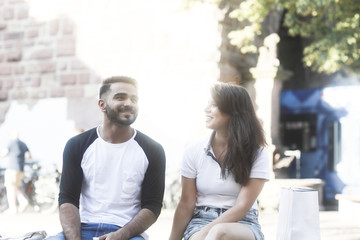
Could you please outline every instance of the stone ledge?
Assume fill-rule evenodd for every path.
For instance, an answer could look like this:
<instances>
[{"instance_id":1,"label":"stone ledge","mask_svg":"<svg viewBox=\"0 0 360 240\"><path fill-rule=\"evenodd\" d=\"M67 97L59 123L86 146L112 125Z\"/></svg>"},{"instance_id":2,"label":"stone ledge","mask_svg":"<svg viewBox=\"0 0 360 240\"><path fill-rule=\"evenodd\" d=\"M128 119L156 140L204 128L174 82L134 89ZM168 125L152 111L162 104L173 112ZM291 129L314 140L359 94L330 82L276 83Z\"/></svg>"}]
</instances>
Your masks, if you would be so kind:
<instances>
[{"instance_id":1,"label":"stone ledge","mask_svg":"<svg viewBox=\"0 0 360 240\"><path fill-rule=\"evenodd\" d=\"M359 195L349 194L336 194L334 198L338 200L339 206L339 210L338 210L342 221L352 221L353 218L354 220L354 216L360 216L360 197ZM358 221L357 221L359 226L360 228L360 222Z\"/></svg>"},{"instance_id":2,"label":"stone ledge","mask_svg":"<svg viewBox=\"0 0 360 240\"><path fill-rule=\"evenodd\" d=\"M266 183L258 199L260 208L266 210L274 210L278 209L280 198L280 194L281 188L296 187L305 187L314 189L318 191L319 197L319 208L322 209L323 207L323 191L324 181L320 179L314 178L308 179L272 179Z\"/></svg>"}]
</instances>

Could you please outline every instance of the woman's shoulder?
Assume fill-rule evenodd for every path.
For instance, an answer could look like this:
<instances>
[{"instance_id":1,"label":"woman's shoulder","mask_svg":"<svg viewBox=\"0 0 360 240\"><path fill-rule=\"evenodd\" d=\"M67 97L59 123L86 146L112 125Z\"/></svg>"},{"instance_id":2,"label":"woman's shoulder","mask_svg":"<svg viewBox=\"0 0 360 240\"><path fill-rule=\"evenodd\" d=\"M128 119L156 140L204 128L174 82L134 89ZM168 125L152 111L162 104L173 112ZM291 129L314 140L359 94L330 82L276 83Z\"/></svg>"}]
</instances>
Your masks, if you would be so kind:
<instances>
[{"instance_id":1,"label":"woman's shoulder","mask_svg":"<svg viewBox=\"0 0 360 240\"><path fill-rule=\"evenodd\" d=\"M262 146L258 147L258 152L259 154L263 154L268 152L268 150L266 146Z\"/></svg>"},{"instance_id":2,"label":"woman's shoulder","mask_svg":"<svg viewBox=\"0 0 360 240\"><path fill-rule=\"evenodd\" d=\"M258 152L257 156L258 160L260 158L267 158L269 157L269 153L267 147L261 146L258 148L257 154Z\"/></svg>"}]
</instances>

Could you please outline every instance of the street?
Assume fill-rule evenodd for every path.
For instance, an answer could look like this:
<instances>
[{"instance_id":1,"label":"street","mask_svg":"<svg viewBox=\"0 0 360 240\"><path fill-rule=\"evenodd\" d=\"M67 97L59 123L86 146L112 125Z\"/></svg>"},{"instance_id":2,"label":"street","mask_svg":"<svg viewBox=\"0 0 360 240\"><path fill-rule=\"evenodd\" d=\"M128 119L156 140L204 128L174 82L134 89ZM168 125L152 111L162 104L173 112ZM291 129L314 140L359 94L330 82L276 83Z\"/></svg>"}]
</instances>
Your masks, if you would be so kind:
<instances>
[{"instance_id":1,"label":"street","mask_svg":"<svg viewBox=\"0 0 360 240\"><path fill-rule=\"evenodd\" d=\"M32 211L28 211L25 213L16 215L0 214L0 234L4 237L17 236L22 235L28 232L40 230L45 230L48 235L55 234L61 230L61 228L57 213L46 214L42 213L37 213ZM353 216L353 220L347 216L342 216L338 211L320 211L320 218L321 240L360 240L360 225L358 217ZM174 210L165 209L167 210L163 210L158 220L148 231L151 239L157 240L168 239L169 234L171 227ZM278 214L276 211L266 211L264 212L260 212L259 220L263 230L266 240L275 240L277 228Z\"/></svg>"}]
</instances>

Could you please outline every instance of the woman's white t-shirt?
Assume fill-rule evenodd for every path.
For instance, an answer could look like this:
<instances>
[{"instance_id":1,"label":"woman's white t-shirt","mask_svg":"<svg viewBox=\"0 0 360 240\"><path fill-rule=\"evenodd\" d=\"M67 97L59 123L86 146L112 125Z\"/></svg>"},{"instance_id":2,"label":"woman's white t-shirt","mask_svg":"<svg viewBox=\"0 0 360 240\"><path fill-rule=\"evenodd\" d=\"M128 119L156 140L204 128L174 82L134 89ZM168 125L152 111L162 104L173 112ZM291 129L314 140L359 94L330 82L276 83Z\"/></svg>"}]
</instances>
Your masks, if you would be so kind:
<instances>
[{"instance_id":1,"label":"woman's white t-shirt","mask_svg":"<svg viewBox=\"0 0 360 240\"><path fill-rule=\"evenodd\" d=\"M217 208L224 208L228 209L235 205L235 203L241 188L240 184L236 183L232 175L230 173L226 178L222 178L221 173L221 167L216 159L210 144L209 137L188 147L184 154L181 170L181 175L187 178L196 179L197 195L197 199L196 206L207 206ZM269 157L267 151L263 148L259 148L258 155L253 164L250 175L250 178L259 178L269 180L270 176L269 161ZM258 209L257 202L256 200L251 208Z\"/></svg>"}]
</instances>

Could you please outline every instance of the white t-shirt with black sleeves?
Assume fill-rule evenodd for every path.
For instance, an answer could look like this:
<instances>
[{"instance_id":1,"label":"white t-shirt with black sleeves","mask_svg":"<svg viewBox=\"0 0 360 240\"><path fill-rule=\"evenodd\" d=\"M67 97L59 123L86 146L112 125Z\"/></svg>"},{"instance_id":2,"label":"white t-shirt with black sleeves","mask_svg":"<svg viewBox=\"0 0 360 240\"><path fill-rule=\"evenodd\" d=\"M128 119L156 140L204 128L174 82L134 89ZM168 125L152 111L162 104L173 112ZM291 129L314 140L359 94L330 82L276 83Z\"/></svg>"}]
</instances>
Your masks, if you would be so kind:
<instances>
[{"instance_id":1,"label":"white t-shirt with black sleeves","mask_svg":"<svg viewBox=\"0 0 360 240\"><path fill-rule=\"evenodd\" d=\"M223 208L228 209L234 206L241 188L240 184L236 183L231 173L225 178L221 178L221 167L219 163L216 159L210 144L210 137L202 140L189 146L184 153L181 170L181 175L187 178L196 179L197 195L197 199L196 206L205 206L217 208ZM250 175L250 178L259 178L269 180L270 178L269 165L269 159L268 154L264 148L260 148L258 151L258 155L253 164ZM256 200L251 208L258 209L257 202Z\"/></svg>"},{"instance_id":2,"label":"white t-shirt with black sleeves","mask_svg":"<svg viewBox=\"0 0 360 240\"><path fill-rule=\"evenodd\" d=\"M150 210L158 217L161 210L163 198L165 181L165 154L161 145L136 129L133 137L126 142L118 144L112 144L105 141L101 138L97 128L93 128L70 139L65 146L63 157L63 169L60 187L59 204L70 203L79 208L81 222L88 223L105 223L123 226L129 222L142 208L146 208Z\"/></svg>"}]
</instances>

